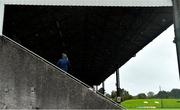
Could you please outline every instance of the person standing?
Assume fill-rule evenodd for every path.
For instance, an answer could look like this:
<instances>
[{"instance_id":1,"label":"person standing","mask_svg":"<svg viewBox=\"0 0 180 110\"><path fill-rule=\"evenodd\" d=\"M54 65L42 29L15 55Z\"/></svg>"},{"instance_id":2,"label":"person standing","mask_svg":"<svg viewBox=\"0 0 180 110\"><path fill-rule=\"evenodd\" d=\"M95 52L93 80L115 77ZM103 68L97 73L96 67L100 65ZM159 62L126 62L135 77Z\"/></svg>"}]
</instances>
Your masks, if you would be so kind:
<instances>
[{"instance_id":1,"label":"person standing","mask_svg":"<svg viewBox=\"0 0 180 110\"><path fill-rule=\"evenodd\" d=\"M70 63L66 54L64 53L62 53L62 58L59 59L57 63L57 66L63 70L67 72L68 72L70 64Z\"/></svg>"}]
</instances>

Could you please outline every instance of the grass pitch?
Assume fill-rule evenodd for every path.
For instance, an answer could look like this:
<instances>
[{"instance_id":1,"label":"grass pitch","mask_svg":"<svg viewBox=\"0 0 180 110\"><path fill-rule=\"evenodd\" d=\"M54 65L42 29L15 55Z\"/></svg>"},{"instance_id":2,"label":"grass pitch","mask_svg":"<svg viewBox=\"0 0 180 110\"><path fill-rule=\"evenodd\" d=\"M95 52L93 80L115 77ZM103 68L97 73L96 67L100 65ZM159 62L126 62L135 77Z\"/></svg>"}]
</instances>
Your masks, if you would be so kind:
<instances>
[{"instance_id":1,"label":"grass pitch","mask_svg":"<svg viewBox=\"0 0 180 110\"><path fill-rule=\"evenodd\" d=\"M180 110L180 99L135 99L131 100L128 100L121 103L121 107L122 106L126 108L128 109L126 110Z\"/></svg>"},{"instance_id":2,"label":"grass pitch","mask_svg":"<svg viewBox=\"0 0 180 110\"><path fill-rule=\"evenodd\" d=\"M180 110L178 108L174 109L172 108L165 108L163 109L157 108L153 109L126 109L129 110Z\"/></svg>"}]
</instances>

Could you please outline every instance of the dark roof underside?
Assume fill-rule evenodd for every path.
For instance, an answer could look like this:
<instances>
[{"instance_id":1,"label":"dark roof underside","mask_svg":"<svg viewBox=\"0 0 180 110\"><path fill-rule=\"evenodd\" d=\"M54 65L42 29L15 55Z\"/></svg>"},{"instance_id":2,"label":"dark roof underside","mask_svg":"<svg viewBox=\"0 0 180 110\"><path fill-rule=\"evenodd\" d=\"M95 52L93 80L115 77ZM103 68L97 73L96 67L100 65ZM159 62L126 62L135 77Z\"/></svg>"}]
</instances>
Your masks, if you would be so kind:
<instances>
[{"instance_id":1,"label":"dark roof underside","mask_svg":"<svg viewBox=\"0 0 180 110\"><path fill-rule=\"evenodd\" d=\"M128 7L124 8L122 7L81 7L59 6L24 6L6 5L5 8L4 27L3 34L15 40L26 47L31 50L53 63L56 64L57 60L61 57L61 53L63 52L67 53L71 63L71 69L70 73L74 76L86 83L90 85L95 85L99 84L112 74L116 69L120 67L124 64L140 50L146 45L150 42L168 27L172 24L173 20L172 11L172 7L150 8L140 8L136 7L132 8Z\"/></svg>"}]
</instances>

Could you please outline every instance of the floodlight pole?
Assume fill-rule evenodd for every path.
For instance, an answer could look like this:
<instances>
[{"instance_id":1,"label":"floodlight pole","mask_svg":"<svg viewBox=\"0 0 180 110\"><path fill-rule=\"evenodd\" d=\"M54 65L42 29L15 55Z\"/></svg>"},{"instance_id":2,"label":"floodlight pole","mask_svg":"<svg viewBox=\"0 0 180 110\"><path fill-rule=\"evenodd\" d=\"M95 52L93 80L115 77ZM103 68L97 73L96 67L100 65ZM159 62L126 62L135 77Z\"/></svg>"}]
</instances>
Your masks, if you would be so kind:
<instances>
[{"instance_id":1,"label":"floodlight pole","mask_svg":"<svg viewBox=\"0 0 180 110\"><path fill-rule=\"evenodd\" d=\"M178 62L179 76L180 78L180 0L172 0L173 4L173 8L174 18L174 22L175 36L175 40L174 40L176 45L177 55Z\"/></svg>"},{"instance_id":2,"label":"floodlight pole","mask_svg":"<svg viewBox=\"0 0 180 110\"><path fill-rule=\"evenodd\" d=\"M2 0L0 0L0 34L1 36L3 31L3 27L4 13L4 4Z\"/></svg>"}]
</instances>

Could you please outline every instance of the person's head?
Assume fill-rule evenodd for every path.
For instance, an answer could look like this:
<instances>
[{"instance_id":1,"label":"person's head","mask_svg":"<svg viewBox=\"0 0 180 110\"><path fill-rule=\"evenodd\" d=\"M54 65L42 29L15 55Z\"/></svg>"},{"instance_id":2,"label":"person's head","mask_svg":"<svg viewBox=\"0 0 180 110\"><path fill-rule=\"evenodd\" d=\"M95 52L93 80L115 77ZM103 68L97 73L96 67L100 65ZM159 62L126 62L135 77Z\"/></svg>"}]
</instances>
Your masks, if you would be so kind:
<instances>
[{"instance_id":1,"label":"person's head","mask_svg":"<svg viewBox=\"0 0 180 110\"><path fill-rule=\"evenodd\" d=\"M68 59L67 55L64 53L62 53L62 58L64 59Z\"/></svg>"}]
</instances>

